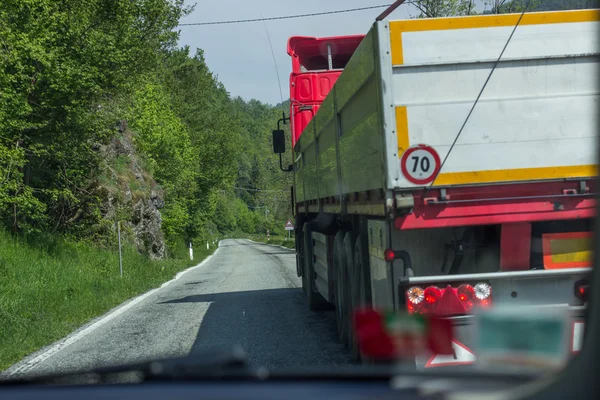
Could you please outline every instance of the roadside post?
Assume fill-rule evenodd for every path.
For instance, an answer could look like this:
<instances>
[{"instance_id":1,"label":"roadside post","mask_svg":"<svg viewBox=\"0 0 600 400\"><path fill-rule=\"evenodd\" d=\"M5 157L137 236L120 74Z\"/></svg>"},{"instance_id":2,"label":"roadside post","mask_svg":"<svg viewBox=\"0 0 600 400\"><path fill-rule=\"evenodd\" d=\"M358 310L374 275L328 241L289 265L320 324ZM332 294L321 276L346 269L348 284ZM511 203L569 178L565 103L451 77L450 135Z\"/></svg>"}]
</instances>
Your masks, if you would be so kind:
<instances>
[{"instance_id":1,"label":"roadside post","mask_svg":"<svg viewBox=\"0 0 600 400\"><path fill-rule=\"evenodd\" d=\"M117 222L118 232L118 240L119 256L119 260L120 274L121 278L123 276L122 257L121 235L121 221L119 221Z\"/></svg>"},{"instance_id":2,"label":"roadside post","mask_svg":"<svg viewBox=\"0 0 600 400\"><path fill-rule=\"evenodd\" d=\"M190 241L189 246L189 252L190 260L193 261L193 251L192 244Z\"/></svg>"}]
</instances>

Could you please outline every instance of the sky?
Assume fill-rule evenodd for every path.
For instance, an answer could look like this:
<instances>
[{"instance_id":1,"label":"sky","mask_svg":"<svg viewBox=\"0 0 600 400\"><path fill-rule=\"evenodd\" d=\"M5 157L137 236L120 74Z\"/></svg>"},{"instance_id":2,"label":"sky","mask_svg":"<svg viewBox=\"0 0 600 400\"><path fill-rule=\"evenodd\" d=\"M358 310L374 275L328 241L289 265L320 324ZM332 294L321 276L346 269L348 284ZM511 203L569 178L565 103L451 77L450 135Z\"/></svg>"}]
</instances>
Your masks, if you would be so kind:
<instances>
[{"instance_id":1,"label":"sky","mask_svg":"<svg viewBox=\"0 0 600 400\"><path fill-rule=\"evenodd\" d=\"M180 26L180 46L188 45L193 56L197 48L203 49L205 58L209 67L233 97L239 96L246 100L254 99L274 105L282 101L273 57L269 43L270 38L279 74L284 101L289 99L289 76L291 72L291 60L286 51L288 37L297 35L321 37L354 34L366 34L377 17L386 7L376 9L329 15L266 22L267 35L264 22L200 26ZM234 0L186 0L186 5L196 4L194 11L179 22L186 23L259 18L323 12L394 3L390 0L318 0L256 0L252 1ZM417 16L414 6L402 5L389 17L395 19L403 19Z\"/></svg>"}]
</instances>

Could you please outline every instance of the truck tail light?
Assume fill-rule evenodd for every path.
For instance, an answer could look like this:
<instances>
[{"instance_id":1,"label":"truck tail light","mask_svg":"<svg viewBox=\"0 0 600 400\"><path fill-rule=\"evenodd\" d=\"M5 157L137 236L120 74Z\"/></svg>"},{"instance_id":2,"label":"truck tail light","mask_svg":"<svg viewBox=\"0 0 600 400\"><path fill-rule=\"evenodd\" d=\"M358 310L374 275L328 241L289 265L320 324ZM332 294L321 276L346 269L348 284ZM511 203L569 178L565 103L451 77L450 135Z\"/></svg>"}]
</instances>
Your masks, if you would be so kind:
<instances>
[{"instance_id":1,"label":"truck tail light","mask_svg":"<svg viewBox=\"0 0 600 400\"><path fill-rule=\"evenodd\" d=\"M435 304L440 300L442 293L441 289L435 286L429 286L431 287L427 287L424 291L424 298L426 303L430 305L434 305Z\"/></svg>"},{"instance_id":2,"label":"truck tail light","mask_svg":"<svg viewBox=\"0 0 600 400\"><path fill-rule=\"evenodd\" d=\"M415 313L439 316L467 314L475 307L488 307L491 303L491 286L486 283L478 283L475 285L465 284L461 284L455 287L449 285L443 289L433 285L423 288L419 286L413 286L406 290L405 294L408 313Z\"/></svg>"},{"instance_id":3,"label":"truck tail light","mask_svg":"<svg viewBox=\"0 0 600 400\"><path fill-rule=\"evenodd\" d=\"M477 283L479 284L475 285L474 292L476 298L480 300L485 300L489 298L491 294L491 287L489 284L485 283Z\"/></svg>"},{"instance_id":4,"label":"truck tail light","mask_svg":"<svg viewBox=\"0 0 600 400\"><path fill-rule=\"evenodd\" d=\"M457 294L460 301L463 302L471 301L475 295L475 290L472 286L467 284L462 284L464 285L459 286L457 290Z\"/></svg>"},{"instance_id":5,"label":"truck tail light","mask_svg":"<svg viewBox=\"0 0 600 400\"><path fill-rule=\"evenodd\" d=\"M408 301L412 304L418 304L422 302L424 298L424 290L420 287L412 287L407 290L407 297Z\"/></svg>"}]
</instances>

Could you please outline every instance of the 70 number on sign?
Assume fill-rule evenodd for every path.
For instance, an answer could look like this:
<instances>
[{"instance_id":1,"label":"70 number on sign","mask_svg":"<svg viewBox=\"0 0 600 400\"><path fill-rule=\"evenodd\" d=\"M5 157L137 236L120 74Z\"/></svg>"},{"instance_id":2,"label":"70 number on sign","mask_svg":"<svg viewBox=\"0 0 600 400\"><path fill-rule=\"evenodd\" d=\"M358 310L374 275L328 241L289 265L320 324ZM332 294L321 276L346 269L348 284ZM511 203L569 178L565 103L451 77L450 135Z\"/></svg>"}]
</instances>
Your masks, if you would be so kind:
<instances>
[{"instance_id":1,"label":"70 number on sign","mask_svg":"<svg viewBox=\"0 0 600 400\"><path fill-rule=\"evenodd\" d=\"M425 145L417 145L410 148L402 155L401 162L401 167L404 177L410 182L414 184L427 184L432 182L435 178L440 168L440 159L438 154L432 147Z\"/></svg>"}]
</instances>

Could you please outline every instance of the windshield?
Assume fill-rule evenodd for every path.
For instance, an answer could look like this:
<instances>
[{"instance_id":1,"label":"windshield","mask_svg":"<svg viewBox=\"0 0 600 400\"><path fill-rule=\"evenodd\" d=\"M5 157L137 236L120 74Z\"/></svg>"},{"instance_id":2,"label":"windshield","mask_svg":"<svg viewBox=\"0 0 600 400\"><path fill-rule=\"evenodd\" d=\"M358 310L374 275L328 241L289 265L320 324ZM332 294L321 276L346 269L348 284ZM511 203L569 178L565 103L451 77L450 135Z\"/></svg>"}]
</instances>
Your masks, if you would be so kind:
<instances>
[{"instance_id":1,"label":"windshield","mask_svg":"<svg viewBox=\"0 0 600 400\"><path fill-rule=\"evenodd\" d=\"M407 1L376 22L387 6L347 0L316 4L224 1L198 4L181 0L2 0L0 7L0 368L2 378L66 373L178 357L207 361L208 351L242 349L249 365L271 369L327 367L334 371L349 364L366 369L389 361L417 371L455 367L559 369L583 350L596 204L599 0Z\"/></svg>"}]
</instances>

